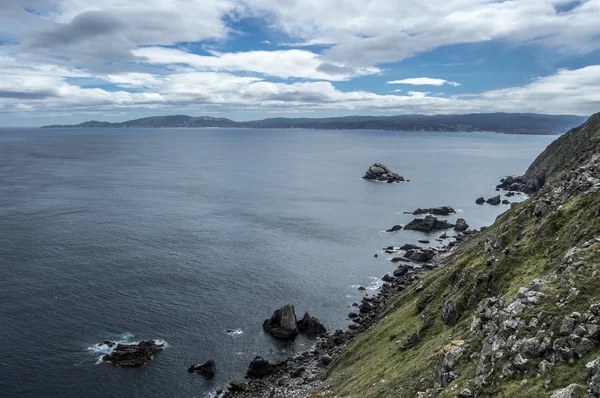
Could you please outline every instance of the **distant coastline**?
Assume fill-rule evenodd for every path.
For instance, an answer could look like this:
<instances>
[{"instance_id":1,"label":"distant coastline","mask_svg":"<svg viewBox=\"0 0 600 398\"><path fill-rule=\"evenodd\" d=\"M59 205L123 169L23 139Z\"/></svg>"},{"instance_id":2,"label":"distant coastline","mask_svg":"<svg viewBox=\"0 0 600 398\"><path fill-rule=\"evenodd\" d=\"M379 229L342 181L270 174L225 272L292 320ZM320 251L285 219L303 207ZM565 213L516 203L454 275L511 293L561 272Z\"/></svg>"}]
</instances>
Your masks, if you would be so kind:
<instances>
[{"instance_id":1,"label":"distant coastline","mask_svg":"<svg viewBox=\"0 0 600 398\"><path fill-rule=\"evenodd\" d=\"M329 118L276 118L242 122L238 122L225 118L203 117L195 117L184 115L158 116L113 123L109 122L92 121L71 125L52 125L40 127L45 129L56 128L201 128L205 127L216 128L254 128L267 129L271 128L284 129L295 128L325 130L378 130L408 132L493 132L511 134L550 135L561 134L581 123L586 118L572 115L553 115L510 113L478 113L459 115L420 115L378 116L353 116Z\"/></svg>"}]
</instances>

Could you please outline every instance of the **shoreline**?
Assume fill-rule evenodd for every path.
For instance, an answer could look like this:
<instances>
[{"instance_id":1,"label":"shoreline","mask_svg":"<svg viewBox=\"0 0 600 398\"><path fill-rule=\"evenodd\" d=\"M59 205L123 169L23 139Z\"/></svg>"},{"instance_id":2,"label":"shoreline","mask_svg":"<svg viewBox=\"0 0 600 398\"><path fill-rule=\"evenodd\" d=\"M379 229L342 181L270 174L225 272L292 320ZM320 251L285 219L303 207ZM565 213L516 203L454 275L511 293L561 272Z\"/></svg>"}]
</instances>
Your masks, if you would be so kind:
<instances>
[{"instance_id":1,"label":"shoreline","mask_svg":"<svg viewBox=\"0 0 600 398\"><path fill-rule=\"evenodd\" d=\"M346 346L383 319L389 304L400 292L411 288L417 293L423 288L417 283L420 279L443 265L446 261L466 239L483 231L485 226L478 230L468 230L449 236L450 240L439 246L423 246L422 250L433 250L436 254L427 262L416 262L406 258L398 262L388 261L396 267L380 278L381 286L371 294L365 294L360 304L352 306L360 311L349 317L350 323L344 331L340 329L328 333L326 337L317 338L314 349L297 354L275 364L273 373L260 378L248 378L230 381L223 389L212 393L209 397L232 398L285 398L332 397L327 380L330 370L330 364L342 353ZM409 337L405 344L412 344ZM385 253L385 248L380 251ZM395 252L401 254L401 250Z\"/></svg>"}]
</instances>

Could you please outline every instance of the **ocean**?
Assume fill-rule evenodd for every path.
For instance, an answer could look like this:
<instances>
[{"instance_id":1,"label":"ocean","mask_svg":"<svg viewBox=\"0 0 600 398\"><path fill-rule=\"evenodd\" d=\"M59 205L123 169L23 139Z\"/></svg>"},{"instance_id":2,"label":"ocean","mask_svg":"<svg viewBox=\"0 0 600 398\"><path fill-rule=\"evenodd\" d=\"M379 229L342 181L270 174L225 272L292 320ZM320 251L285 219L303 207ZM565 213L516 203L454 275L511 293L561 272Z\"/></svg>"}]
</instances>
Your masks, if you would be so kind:
<instances>
[{"instance_id":1,"label":"ocean","mask_svg":"<svg viewBox=\"0 0 600 398\"><path fill-rule=\"evenodd\" d=\"M301 337L292 343L276 342L262 331L262 321L283 304L293 303L299 316L306 311L320 319L330 331L346 328L349 305L374 292L382 276L396 268L381 248L415 242L424 235L408 231L387 233L383 230L414 218L402 213L421 207L452 206L459 212L449 220L464 217L472 229L491 224L508 206L475 205L475 198L496 196L495 185L505 175L520 174L555 137L477 133L410 133L371 131L208 129L0 129L0 338L0 397L204 397L233 378L241 378L255 354L274 360L309 349L315 341ZM145 339L161 339L169 346L144 368L126 369L98 362L101 353L93 347L104 340L135 341ZM397 184L374 183L360 179L369 166L379 161L411 181ZM188 365L215 359L218 373L212 381L186 371Z\"/></svg>"}]
</instances>

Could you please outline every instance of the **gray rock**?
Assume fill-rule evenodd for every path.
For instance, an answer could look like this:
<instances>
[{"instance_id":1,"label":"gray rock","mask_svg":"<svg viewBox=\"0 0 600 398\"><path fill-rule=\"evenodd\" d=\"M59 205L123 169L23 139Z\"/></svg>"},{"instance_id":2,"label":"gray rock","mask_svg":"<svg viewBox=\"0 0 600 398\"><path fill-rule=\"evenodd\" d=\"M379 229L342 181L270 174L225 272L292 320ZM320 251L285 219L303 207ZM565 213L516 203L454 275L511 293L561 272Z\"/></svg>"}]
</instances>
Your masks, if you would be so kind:
<instances>
[{"instance_id":1,"label":"gray rock","mask_svg":"<svg viewBox=\"0 0 600 398\"><path fill-rule=\"evenodd\" d=\"M404 177L403 177L392 171L381 163L375 163L368 169L363 178L369 180L373 180L392 183L405 181Z\"/></svg>"},{"instance_id":2,"label":"gray rock","mask_svg":"<svg viewBox=\"0 0 600 398\"><path fill-rule=\"evenodd\" d=\"M485 203L485 199L484 197L480 197L476 199L475 203L479 205L483 205Z\"/></svg>"},{"instance_id":3,"label":"gray rock","mask_svg":"<svg viewBox=\"0 0 600 398\"><path fill-rule=\"evenodd\" d=\"M246 375L250 378L262 378L271 374L275 373L275 366L260 356L256 356L249 365Z\"/></svg>"},{"instance_id":4,"label":"gray rock","mask_svg":"<svg viewBox=\"0 0 600 398\"><path fill-rule=\"evenodd\" d=\"M213 378L216 372L216 365L213 359L210 360L203 364L195 364L191 366L188 368L188 372L193 373L198 373L206 377L207 378Z\"/></svg>"},{"instance_id":5,"label":"gray rock","mask_svg":"<svg viewBox=\"0 0 600 398\"><path fill-rule=\"evenodd\" d=\"M501 203L501 199L500 195L497 195L497 196L490 198L486 200L487 203L493 205L498 205Z\"/></svg>"},{"instance_id":6,"label":"gray rock","mask_svg":"<svg viewBox=\"0 0 600 398\"><path fill-rule=\"evenodd\" d=\"M459 218L456 222L454 229L455 230L460 232L465 231L469 228L469 226L466 222L464 218Z\"/></svg>"},{"instance_id":7,"label":"gray rock","mask_svg":"<svg viewBox=\"0 0 600 398\"><path fill-rule=\"evenodd\" d=\"M583 397L587 396L587 392L585 387L577 384L572 384L567 387L556 391L552 394L551 398L576 398Z\"/></svg>"},{"instance_id":8,"label":"gray rock","mask_svg":"<svg viewBox=\"0 0 600 398\"><path fill-rule=\"evenodd\" d=\"M270 319L265 320L263 324L263 329L274 337L283 340L290 340L295 338L299 333L294 307L292 304L288 304L274 312Z\"/></svg>"},{"instance_id":9,"label":"gray rock","mask_svg":"<svg viewBox=\"0 0 600 398\"><path fill-rule=\"evenodd\" d=\"M560 334L564 336L570 335L575 330L576 324L576 320L573 318L569 317L565 317L565 318L562 323L560 329Z\"/></svg>"},{"instance_id":10,"label":"gray rock","mask_svg":"<svg viewBox=\"0 0 600 398\"><path fill-rule=\"evenodd\" d=\"M313 337L317 336L326 335L327 331L324 325L320 322L318 318L312 317L306 312L301 320L297 322L298 329L300 333Z\"/></svg>"}]
</instances>

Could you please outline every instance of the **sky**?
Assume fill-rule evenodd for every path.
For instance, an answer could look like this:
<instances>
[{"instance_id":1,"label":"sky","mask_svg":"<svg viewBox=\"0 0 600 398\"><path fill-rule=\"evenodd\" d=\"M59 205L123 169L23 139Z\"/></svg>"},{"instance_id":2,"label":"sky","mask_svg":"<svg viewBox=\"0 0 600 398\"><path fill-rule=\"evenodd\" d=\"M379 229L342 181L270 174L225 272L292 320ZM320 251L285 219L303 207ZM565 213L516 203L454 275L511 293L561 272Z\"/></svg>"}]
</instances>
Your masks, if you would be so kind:
<instances>
[{"instance_id":1,"label":"sky","mask_svg":"<svg viewBox=\"0 0 600 398\"><path fill-rule=\"evenodd\" d=\"M154 115L179 114L226 117L239 121L272 117L316 117L353 115L439 114L482 112L524 112L587 115L600 111L600 0L200 0L0 0L0 126L32 126L57 123L76 123L88 120L119 121Z\"/></svg>"}]
</instances>

